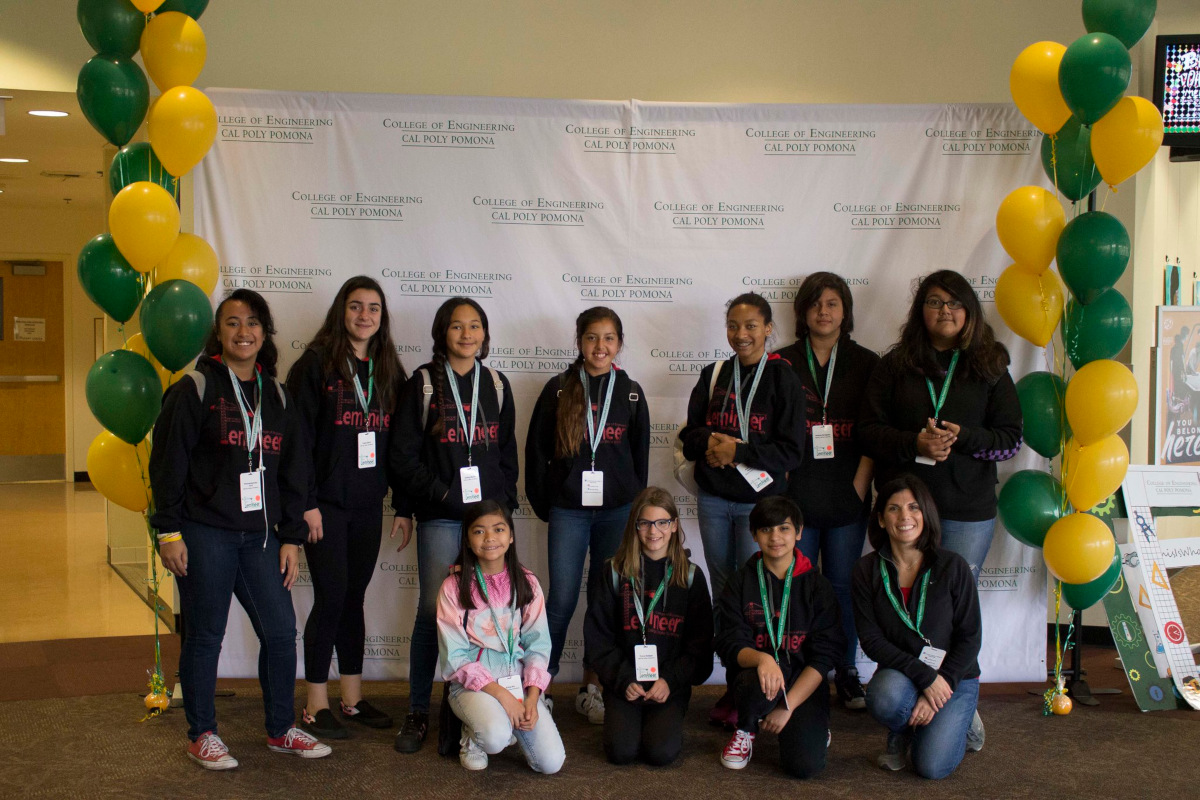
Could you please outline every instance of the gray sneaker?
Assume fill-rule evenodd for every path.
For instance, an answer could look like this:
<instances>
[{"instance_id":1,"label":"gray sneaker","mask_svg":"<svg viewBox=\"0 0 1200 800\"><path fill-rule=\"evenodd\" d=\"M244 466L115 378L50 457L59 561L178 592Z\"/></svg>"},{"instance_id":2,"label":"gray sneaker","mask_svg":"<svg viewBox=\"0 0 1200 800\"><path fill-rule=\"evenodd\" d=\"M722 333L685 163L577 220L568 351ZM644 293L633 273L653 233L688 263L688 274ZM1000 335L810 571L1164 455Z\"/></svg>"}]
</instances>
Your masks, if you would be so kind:
<instances>
[{"instance_id":1,"label":"gray sneaker","mask_svg":"<svg viewBox=\"0 0 1200 800\"><path fill-rule=\"evenodd\" d=\"M908 733L888 733L886 751L877 757L877 765L882 769L890 771L898 771L905 768L907 760L907 753L912 736Z\"/></svg>"},{"instance_id":2,"label":"gray sneaker","mask_svg":"<svg viewBox=\"0 0 1200 800\"><path fill-rule=\"evenodd\" d=\"M967 733L966 746L967 750L973 752L978 752L983 749L985 741L985 732L984 725L977 710L973 716L970 726Z\"/></svg>"}]
</instances>

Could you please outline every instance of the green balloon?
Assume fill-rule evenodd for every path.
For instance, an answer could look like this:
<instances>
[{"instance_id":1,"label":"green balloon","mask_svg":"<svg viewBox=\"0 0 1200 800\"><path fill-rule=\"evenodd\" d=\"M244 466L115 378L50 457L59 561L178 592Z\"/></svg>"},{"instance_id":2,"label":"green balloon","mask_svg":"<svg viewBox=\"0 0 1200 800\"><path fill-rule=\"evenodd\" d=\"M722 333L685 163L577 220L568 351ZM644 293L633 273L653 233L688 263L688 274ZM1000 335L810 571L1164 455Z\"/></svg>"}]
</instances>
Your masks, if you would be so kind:
<instances>
[{"instance_id":1,"label":"green balloon","mask_svg":"<svg viewBox=\"0 0 1200 800\"><path fill-rule=\"evenodd\" d=\"M1127 48L1132 48L1147 31L1156 13L1157 0L1083 0L1082 7L1083 22L1087 31L1106 33L1118 39Z\"/></svg>"},{"instance_id":2,"label":"green balloon","mask_svg":"<svg viewBox=\"0 0 1200 800\"><path fill-rule=\"evenodd\" d=\"M138 65L128 58L97 55L85 63L78 76L77 95L81 109L88 120L109 142L119 147L125 145L134 135L146 116L149 90L146 76Z\"/></svg>"},{"instance_id":3,"label":"green balloon","mask_svg":"<svg viewBox=\"0 0 1200 800\"><path fill-rule=\"evenodd\" d=\"M1117 38L1105 33L1091 33L1081 37L1067 47L1059 66L1059 85L1065 103L1080 122L1088 126L1102 118L1121 99L1129 85L1132 69L1131 60L1127 49Z\"/></svg>"},{"instance_id":4,"label":"green balloon","mask_svg":"<svg viewBox=\"0 0 1200 800\"><path fill-rule=\"evenodd\" d=\"M1066 384L1059 376L1043 371L1028 373L1017 382L1016 387L1023 416L1023 441L1043 457L1052 458L1058 454L1069 435L1064 407Z\"/></svg>"},{"instance_id":5,"label":"green balloon","mask_svg":"<svg viewBox=\"0 0 1200 800\"><path fill-rule=\"evenodd\" d=\"M1062 194L1077 203L1093 191L1103 178L1094 163L1090 147L1090 130L1072 116L1055 135L1042 137L1041 158L1044 170Z\"/></svg>"},{"instance_id":6,"label":"green balloon","mask_svg":"<svg viewBox=\"0 0 1200 800\"><path fill-rule=\"evenodd\" d=\"M139 321L146 344L160 364L173 372L181 369L192 361L201 351L213 324L213 312L208 298L198 286L186 280L170 280L154 287L142 303Z\"/></svg>"},{"instance_id":7,"label":"green balloon","mask_svg":"<svg viewBox=\"0 0 1200 800\"><path fill-rule=\"evenodd\" d=\"M1040 548L1050 527L1062 517L1066 509L1065 494L1061 485L1052 475L1036 470L1022 470L1011 475L1000 490L998 501L998 512L1005 529L1016 539L1027 545Z\"/></svg>"},{"instance_id":8,"label":"green balloon","mask_svg":"<svg viewBox=\"0 0 1200 800\"><path fill-rule=\"evenodd\" d=\"M1119 548L1114 551L1113 562L1100 577L1090 582L1083 584L1062 584L1062 597L1073 609L1082 610L1090 607L1102 599L1116 584L1121 574L1121 556Z\"/></svg>"},{"instance_id":9,"label":"green balloon","mask_svg":"<svg viewBox=\"0 0 1200 800\"><path fill-rule=\"evenodd\" d=\"M111 162L109 173L109 183L114 196L127 185L140 181L147 181L155 183L168 191L178 201L176 189L176 178L166 171L149 142L139 142L129 144L119 150Z\"/></svg>"},{"instance_id":10,"label":"green balloon","mask_svg":"<svg viewBox=\"0 0 1200 800\"><path fill-rule=\"evenodd\" d=\"M142 298L144 287L144 276L131 267L126 259L119 251L109 234L101 234L89 241L82 249L78 257L77 268L82 287L91 300L109 316L120 323L128 321L134 314Z\"/></svg>"},{"instance_id":11,"label":"green balloon","mask_svg":"<svg viewBox=\"0 0 1200 800\"><path fill-rule=\"evenodd\" d=\"M1131 251L1130 238L1124 226L1112 215L1099 211L1092 211L1081 214L1066 225L1059 236L1056 248L1056 257L1061 277L1076 298L1085 305L1089 304L1114 285L1127 267Z\"/></svg>"},{"instance_id":12,"label":"green balloon","mask_svg":"<svg viewBox=\"0 0 1200 800\"><path fill-rule=\"evenodd\" d=\"M141 36L146 24L145 15L126 0L79 0L77 7L77 19L85 38L94 51L102 55L127 58L132 57L139 49Z\"/></svg>"},{"instance_id":13,"label":"green balloon","mask_svg":"<svg viewBox=\"0 0 1200 800\"><path fill-rule=\"evenodd\" d=\"M158 374L148 360L139 354L123 350L115 350L102 355L92 366L87 376L85 390L88 405L96 419L108 430L126 442L136 445L142 441L151 430L161 409L162 387Z\"/></svg>"},{"instance_id":14,"label":"green balloon","mask_svg":"<svg viewBox=\"0 0 1200 800\"><path fill-rule=\"evenodd\" d=\"M155 13L161 14L169 11L175 11L183 13L193 18L198 20L207 7L209 0L165 0L158 8Z\"/></svg>"},{"instance_id":15,"label":"green balloon","mask_svg":"<svg viewBox=\"0 0 1200 800\"><path fill-rule=\"evenodd\" d=\"M1068 301L1063 329L1067 353L1076 370L1091 361L1115 358L1129 341L1132 332L1133 316L1128 301L1115 289L1108 289L1102 293L1090 304L1085 306L1074 299Z\"/></svg>"}]
</instances>

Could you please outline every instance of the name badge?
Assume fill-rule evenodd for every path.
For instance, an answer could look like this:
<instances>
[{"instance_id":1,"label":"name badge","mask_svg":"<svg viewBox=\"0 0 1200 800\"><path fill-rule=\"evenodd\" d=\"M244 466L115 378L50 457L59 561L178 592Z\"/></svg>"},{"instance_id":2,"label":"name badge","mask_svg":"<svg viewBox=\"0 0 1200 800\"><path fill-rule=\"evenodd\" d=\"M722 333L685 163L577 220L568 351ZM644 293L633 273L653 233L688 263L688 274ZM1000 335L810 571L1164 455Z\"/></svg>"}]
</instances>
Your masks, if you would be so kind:
<instances>
[{"instance_id":1,"label":"name badge","mask_svg":"<svg viewBox=\"0 0 1200 800\"><path fill-rule=\"evenodd\" d=\"M936 670L940 668L946 655L946 651L927 644L922 650L919 656L919 661Z\"/></svg>"},{"instance_id":2,"label":"name badge","mask_svg":"<svg viewBox=\"0 0 1200 800\"><path fill-rule=\"evenodd\" d=\"M936 466L937 462L930 458L923 456L917 456L915 459L915 463L928 466Z\"/></svg>"},{"instance_id":3,"label":"name badge","mask_svg":"<svg viewBox=\"0 0 1200 800\"><path fill-rule=\"evenodd\" d=\"M460 468L460 478L462 498L462 502L466 504L479 502L482 500L480 475L478 467L470 466Z\"/></svg>"},{"instance_id":4,"label":"name badge","mask_svg":"<svg viewBox=\"0 0 1200 800\"><path fill-rule=\"evenodd\" d=\"M637 681L655 681L661 677L659 671L656 645L636 645L634 649L635 675Z\"/></svg>"},{"instance_id":5,"label":"name badge","mask_svg":"<svg viewBox=\"0 0 1200 800\"><path fill-rule=\"evenodd\" d=\"M582 474L582 486L581 501L583 506L603 506L603 471L584 471Z\"/></svg>"},{"instance_id":6,"label":"name badge","mask_svg":"<svg viewBox=\"0 0 1200 800\"><path fill-rule=\"evenodd\" d=\"M377 462L376 453L375 431L368 431L358 433L358 468L362 469L375 467Z\"/></svg>"},{"instance_id":7,"label":"name badge","mask_svg":"<svg viewBox=\"0 0 1200 800\"><path fill-rule=\"evenodd\" d=\"M834 443L833 426L828 424L814 425L811 431L813 458L819 460L834 458Z\"/></svg>"},{"instance_id":8,"label":"name badge","mask_svg":"<svg viewBox=\"0 0 1200 800\"><path fill-rule=\"evenodd\" d=\"M263 509L261 474L260 470L240 473L240 488L241 508L242 512L258 511Z\"/></svg>"},{"instance_id":9,"label":"name badge","mask_svg":"<svg viewBox=\"0 0 1200 800\"><path fill-rule=\"evenodd\" d=\"M524 697L523 692L522 679L520 675L513 675L498 679L499 685L510 693L518 700L523 701Z\"/></svg>"},{"instance_id":10,"label":"name badge","mask_svg":"<svg viewBox=\"0 0 1200 800\"><path fill-rule=\"evenodd\" d=\"M760 492L774 482L771 476L764 470L751 467L745 464L737 464L736 468L754 490L756 492Z\"/></svg>"}]
</instances>

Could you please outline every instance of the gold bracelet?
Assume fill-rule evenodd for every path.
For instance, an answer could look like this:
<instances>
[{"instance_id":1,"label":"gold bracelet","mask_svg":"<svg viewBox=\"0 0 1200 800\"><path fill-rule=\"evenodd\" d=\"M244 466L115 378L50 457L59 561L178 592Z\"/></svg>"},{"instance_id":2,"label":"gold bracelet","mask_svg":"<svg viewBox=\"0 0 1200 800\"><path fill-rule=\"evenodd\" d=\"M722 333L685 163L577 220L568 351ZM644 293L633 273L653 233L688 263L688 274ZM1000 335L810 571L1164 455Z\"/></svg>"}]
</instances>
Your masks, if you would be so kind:
<instances>
[{"instance_id":1,"label":"gold bracelet","mask_svg":"<svg viewBox=\"0 0 1200 800\"><path fill-rule=\"evenodd\" d=\"M182 540L182 534L177 532L176 533L158 536L158 542L159 544L176 542Z\"/></svg>"}]
</instances>

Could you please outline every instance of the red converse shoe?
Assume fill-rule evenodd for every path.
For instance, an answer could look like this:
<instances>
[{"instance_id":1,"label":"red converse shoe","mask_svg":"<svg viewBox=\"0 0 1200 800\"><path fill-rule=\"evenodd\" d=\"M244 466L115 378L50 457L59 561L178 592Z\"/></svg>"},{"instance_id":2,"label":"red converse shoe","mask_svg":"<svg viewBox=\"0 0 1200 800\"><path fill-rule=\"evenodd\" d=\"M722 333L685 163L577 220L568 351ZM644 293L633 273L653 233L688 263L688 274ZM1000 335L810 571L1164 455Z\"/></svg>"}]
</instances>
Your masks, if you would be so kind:
<instances>
[{"instance_id":1,"label":"red converse shoe","mask_svg":"<svg viewBox=\"0 0 1200 800\"><path fill-rule=\"evenodd\" d=\"M232 769L238 767L238 761L230 755L227 747L216 733L210 731L203 734L190 744L187 754L194 761L206 769L213 770L221 770Z\"/></svg>"},{"instance_id":2,"label":"red converse shoe","mask_svg":"<svg viewBox=\"0 0 1200 800\"><path fill-rule=\"evenodd\" d=\"M271 751L294 754L307 759L325 757L333 751L328 745L322 743L301 729L293 726L281 737L268 737L268 746Z\"/></svg>"},{"instance_id":3,"label":"red converse shoe","mask_svg":"<svg viewBox=\"0 0 1200 800\"><path fill-rule=\"evenodd\" d=\"M741 769L748 765L752 757L755 734L737 729L725 747L720 758L722 765L731 769Z\"/></svg>"}]
</instances>

